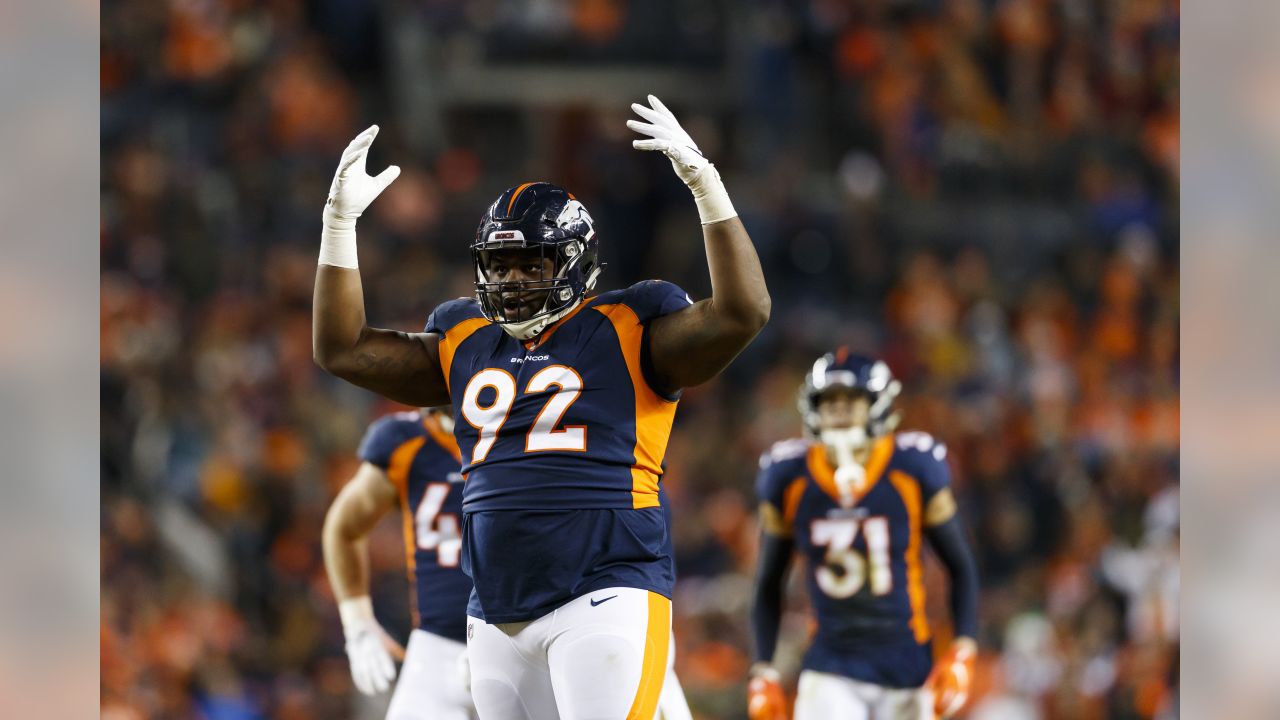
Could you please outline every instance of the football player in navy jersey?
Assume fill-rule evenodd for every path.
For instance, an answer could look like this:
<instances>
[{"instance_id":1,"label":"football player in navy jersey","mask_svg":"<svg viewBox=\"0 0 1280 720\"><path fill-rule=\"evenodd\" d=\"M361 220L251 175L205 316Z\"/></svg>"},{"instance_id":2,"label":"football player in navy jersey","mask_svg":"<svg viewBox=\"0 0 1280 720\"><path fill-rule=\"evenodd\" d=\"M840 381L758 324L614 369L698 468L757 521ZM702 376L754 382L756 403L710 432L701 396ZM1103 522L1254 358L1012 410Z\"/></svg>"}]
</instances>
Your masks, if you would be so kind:
<instances>
[{"instance_id":1,"label":"football player in navy jersey","mask_svg":"<svg viewBox=\"0 0 1280 720\"><path fill-rule=\"evenodd\" d=\"M461 564L473 581L467 629L473 696L482 719L653 718L669 664L670 600L674 578L671 539L659 490L663 460L680 391L713 378L755 337L769 317L770 301L757 255L715 169L665 106L650 95L648 105L634 104L635 149L663 152L695 196L710 273L713 296L695 303L676 286L656 280L598 294L600 237L584 204L556 184L532 181L509 188L484 212L471 248L477 296L443 303L432 312L421 334L382 330L367 325L355 248L355 220L399 172L394 166L373 178L365 172L365 159L377 126L358 136L343 155L326 204L315 296L313 335L316 361L329 372L402 403L423 406L451 403L464 476Z\"/></svg>"},{"instance_id":2,"label":"football player in navy jersey","mask_svg":"<svg viewBox=\"0 0 1280 720\"><path fill-rule=\"evenodd\" d=\"M804 557L806 584L817 627L803 662L795 705L795 719L921 720L954 715L966 700L975 662L978 588L976 566L956 510L944 445L922 432L893 433L899 419L893 403L901 388L884 362L851 354L844 348L819 358L806 378L798 400L809 437L776 443L762 458L757 486L762 532L752 620L757 659L749 686L749 712L752 720L776 720L787 716L778 674L771 665L777 643L785 578L794 553ZM922 565L923 540L927 538L949 571L955 637L938 663L934 663L925 606Z\"/></svg>"},{"instance_id":3,"label":"football player in navy jersey","mask_svg":"<svg viewBox=\"0 0 1280 720\"><path fill-rule=\"evenodd\" d=\"M444 411L398 413L381 418L369 427L358 451L361 465L330 507L324 527L323 544L326 567L337 599L353 678L359 691L369 694L385 692L396 678L393 655L403 656L403 668L388 710L388 720L467 720L476 717L466 677L466 605L472 582L460 569L460 520L462 485L458 447L452 435L452 418ZM415 624L406 651L399 648L376 621L369 595L369 561L366 537L379 520L398 505L401 509Z\"/></svg>"}]
</instances>

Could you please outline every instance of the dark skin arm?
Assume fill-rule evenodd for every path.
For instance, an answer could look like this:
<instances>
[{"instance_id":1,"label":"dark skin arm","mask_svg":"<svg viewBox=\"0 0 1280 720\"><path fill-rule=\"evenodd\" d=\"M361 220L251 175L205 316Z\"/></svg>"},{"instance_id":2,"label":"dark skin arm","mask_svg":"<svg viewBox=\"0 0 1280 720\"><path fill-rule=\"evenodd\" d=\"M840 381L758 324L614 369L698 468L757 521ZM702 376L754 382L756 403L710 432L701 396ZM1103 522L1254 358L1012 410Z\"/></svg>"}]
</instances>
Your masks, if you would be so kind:
<instances>
[{"instance_id":1,"label":"dark skin arm","mask_svg":"<svg viewBox=\"0 0 1280 720\"><path fill-rule=\"evenodd\" d=\"M712 288L712 296L677 312L653 320L648 329L650 360L658 390L669 393L706 382L721 372L758 334L769 318L771 305L761 265L750 237L738 217L702 226Z\"/></svg>"},{"instance_id":2,"label":"dark skin arm","mask_svg":"<svg viewBox=\"0 0 1280 720\"><path fill-rule=\"evenodd\" d=\"M313 307L313 356L318 365L335 376L403 404L420 407L449 404L449 396L441 368L438 345L440 336L430 333L410 333L369 327L366 323L362 285L359 270L321 264L317 268Z\"/></svg>"}]
</instances>

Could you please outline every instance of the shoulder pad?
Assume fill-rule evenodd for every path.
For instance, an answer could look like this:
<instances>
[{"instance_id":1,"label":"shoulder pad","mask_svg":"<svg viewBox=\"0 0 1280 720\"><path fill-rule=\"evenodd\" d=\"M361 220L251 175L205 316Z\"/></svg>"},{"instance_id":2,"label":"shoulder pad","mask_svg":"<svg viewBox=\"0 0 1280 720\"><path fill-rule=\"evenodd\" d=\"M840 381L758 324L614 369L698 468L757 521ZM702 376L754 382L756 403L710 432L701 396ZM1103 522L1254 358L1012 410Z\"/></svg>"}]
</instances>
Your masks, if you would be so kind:
<instances>
[{"instance_id":1,"label":"shoulder pad","mask_svg":"<svg viewBox=\"0 0 1280 720\"><path fill-rule=\"evenodd\" d=\"M803 438L791 438L774 443L771 447L762 454L759 461L760 470L766 469L772 465L801 457L807 453L812 442Z\"/></svg>"},{"instance_id":2,"label":"shoulder pad","mask_svg":"<svg viewBox=\"0 0 1280 720\"><path fill-rule=\"evenodd\" d=\"M927 432L917 431L908 431L895 434L895 447L901 452L909 454L915 453L932 457L936 461L944 461L948 452L945 444L937 440Z\"/></svg>"},{"instance_id":3,"label":"shoulder pad","mask_svg":"<svg viewBox=\"0 0 1280 720\"><path fill-rule=\"evenodd\" d=\"M443 334L465 320L484 317L478 303L474 297L464 297L444 302L432 311L425 324L424 332Z\"/></svg>"},{"instance_id":4,"label":"shoulder pad","mask_svg":"<svg viewBox=\"0 0 1280 720\"><path fill-rule=\"evenodd\" d=\"M629 306L643 322L675 312L691 305L692 301L686 292L674 284L659 280L647 280L635 284L625 290L618 301L622 302Z\"/></svg>"}]
</instances>

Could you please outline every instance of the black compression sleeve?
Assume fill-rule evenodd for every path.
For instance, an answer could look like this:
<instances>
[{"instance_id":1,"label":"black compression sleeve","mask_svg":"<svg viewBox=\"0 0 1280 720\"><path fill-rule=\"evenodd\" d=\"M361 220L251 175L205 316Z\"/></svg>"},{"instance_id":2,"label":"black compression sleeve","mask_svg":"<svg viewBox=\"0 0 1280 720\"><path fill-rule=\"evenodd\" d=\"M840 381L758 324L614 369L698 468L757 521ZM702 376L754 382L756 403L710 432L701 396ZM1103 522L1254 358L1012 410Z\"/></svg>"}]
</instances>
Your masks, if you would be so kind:
<instances>
[{"instance_id":1,"label":"black compression sleeve","mask_svg":"<svg viewBox=\"0 0 1280 720\"><path fill-rule=\"evenodd\" d=\"M976 562L959 518L953 517L944 523L927 529L930 542L949 572L950 578L950 603L956 635L976 638L978 619L978 607L979 586Z\"/></svg>"},{"instance_id":2,"label":"black compression sleeve","mask_svg":"<svg viewBox=\"0 0 1280 720\"><path fill-rule=\"evenodd\" d=\"M776 648L783 607L783 594L785 577L790 564L794 542L789 538L779 537L763 531L760 535L760 546L751 616L751 621L756 661L772 662Z\"/></svg>"}]
</instances>

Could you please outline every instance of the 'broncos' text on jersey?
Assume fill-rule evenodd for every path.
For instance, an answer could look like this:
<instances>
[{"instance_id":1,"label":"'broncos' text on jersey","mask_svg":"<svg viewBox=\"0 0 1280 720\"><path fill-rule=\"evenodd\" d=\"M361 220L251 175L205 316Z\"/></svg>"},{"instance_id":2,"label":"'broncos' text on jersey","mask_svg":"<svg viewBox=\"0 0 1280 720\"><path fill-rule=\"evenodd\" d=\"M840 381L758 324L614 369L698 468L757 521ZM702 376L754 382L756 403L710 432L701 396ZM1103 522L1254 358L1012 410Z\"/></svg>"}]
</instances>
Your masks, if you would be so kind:
<instances>
[{"instance_id":1,"label":"'broncos' text on jersey","mask_svg":"<svg viewBox=\"0 0 1280 720\"><path fill-rule=\"evenodd\" d=\"M466 605L472 582L460 569L461 541L460 524L462 481L457 443L434 416L418 412L403 412L382 418L370 426L357 451L360 458L384 470L398 491L402 512L407 564L414 595L415 627L465 644Z\"/></svg>"}]
</instances>

